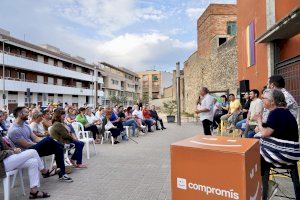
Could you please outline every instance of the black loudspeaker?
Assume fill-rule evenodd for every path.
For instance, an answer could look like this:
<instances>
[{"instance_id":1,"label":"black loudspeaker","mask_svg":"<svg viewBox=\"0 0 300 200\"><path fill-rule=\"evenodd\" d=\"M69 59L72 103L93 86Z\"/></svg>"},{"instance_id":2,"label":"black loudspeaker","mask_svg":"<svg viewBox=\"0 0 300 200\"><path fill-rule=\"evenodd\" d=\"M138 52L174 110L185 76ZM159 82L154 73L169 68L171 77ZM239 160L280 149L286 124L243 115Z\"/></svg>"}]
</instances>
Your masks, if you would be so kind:
<instances>
[{"instance_id":1,"label":"black loudspeaker","mask_svg":"<svg viewBox=\"0 0 300 200\"><path fill-rule=\"evenodd\" d=\"M240 83L240 92L241 94L246 92L250 90L249 84L249 80L241 80Z\"/></svg>"},{"instance_id":2,"label":"black loudspeaker","mask_svg":"<svg viewBox=\"0 0 300 200\"><path fill-rule=\"evenodd\" d=\"M240 89L239 87L240 93L240 101L243 106L244 106L245 102L244 98L244 94L250 90L249 84L249 80L241 80L240 83Z\"/></svg>"}]
</instances>

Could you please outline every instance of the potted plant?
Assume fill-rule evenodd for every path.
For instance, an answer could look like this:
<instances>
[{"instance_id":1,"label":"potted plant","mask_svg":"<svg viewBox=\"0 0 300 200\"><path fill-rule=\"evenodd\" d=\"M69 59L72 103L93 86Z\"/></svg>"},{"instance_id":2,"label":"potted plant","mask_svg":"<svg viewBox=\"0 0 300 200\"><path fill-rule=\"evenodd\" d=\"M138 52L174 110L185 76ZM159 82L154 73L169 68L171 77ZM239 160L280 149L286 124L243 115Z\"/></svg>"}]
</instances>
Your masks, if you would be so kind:
<instances>
[{"instance_id":1,"label":"potted plant","mask_svg":"<svg viewBox=\"0 0 300 200\"><path fill-rule=\"evenodd\" d=\"M167 115L167 122L170 123L174 123L175 121L175 114L174 116L176 109L176 101L173 100L173 101L164 102L163 105L164 111Z\"/></svg>"}]
</instances>

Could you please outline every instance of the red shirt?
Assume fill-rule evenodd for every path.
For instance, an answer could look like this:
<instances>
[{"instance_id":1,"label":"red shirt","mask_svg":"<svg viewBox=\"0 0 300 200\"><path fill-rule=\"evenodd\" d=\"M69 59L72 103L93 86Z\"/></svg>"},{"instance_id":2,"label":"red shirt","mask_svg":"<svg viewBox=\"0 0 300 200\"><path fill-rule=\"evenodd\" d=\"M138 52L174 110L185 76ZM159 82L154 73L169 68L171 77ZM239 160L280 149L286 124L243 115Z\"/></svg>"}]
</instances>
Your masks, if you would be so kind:
<instances>
[{"instance_id":1,"label":"red shirt","mask_svg":"<svg viewBox=\"0 0 300 200\"><path fill-rule=\"evenodd\" d=\"M145 119L151 119L152 118L151 115L150 111L148 109L144 109L143 111L143 115Z\"/></svg>"}]
</instances>

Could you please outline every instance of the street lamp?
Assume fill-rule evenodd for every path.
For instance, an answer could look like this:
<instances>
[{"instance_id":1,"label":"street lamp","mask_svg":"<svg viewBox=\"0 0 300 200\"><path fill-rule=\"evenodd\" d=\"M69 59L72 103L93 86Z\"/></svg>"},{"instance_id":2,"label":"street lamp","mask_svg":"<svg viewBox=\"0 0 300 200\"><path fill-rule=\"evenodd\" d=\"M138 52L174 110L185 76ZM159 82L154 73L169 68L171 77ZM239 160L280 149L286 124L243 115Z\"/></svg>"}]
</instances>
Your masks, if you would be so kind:
<instances>
[{"instance_id":1,"label":"street lamp","mask_svg":"<svg viewBox=\"0 0 300 200\"><path fill-rule=\"evenodd\" d=\"M3 53L2 60L2 64L3 70L2 74L3 84L3 108L5 105L5 101L6 97L5 92L5 69L4 60L4 56L5 52L4 54L5 41L9 41L7 39L3 39L3 36L2 39L2 55Z\"/></svg>"}]
</instances>

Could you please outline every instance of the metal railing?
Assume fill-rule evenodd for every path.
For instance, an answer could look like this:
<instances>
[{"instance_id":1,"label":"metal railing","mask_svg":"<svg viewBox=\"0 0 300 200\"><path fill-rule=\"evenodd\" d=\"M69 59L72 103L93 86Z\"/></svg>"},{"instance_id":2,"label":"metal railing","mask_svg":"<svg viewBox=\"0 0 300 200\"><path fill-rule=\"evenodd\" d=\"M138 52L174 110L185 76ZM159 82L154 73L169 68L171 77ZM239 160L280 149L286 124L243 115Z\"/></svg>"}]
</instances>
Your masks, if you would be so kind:
<instances>
[{"instance_id":1,"label":"metal railing","mask_svg":"<svg viewBox=\"0 0 300 200\"><path fill-rule=\"evenodd\" d=\"M9 77L5 77L5 80L7 80L19 81L23 82L38 83L48 85L63 86L65 87L80 88L76 86L77 85L71 86L73 85L60 84L62 85L55 83L51 84L53 83L42 82L34 81L36 80L21 79ZM80 87L81 90L82 89L92 89L89 87ZM0 76L0 79L2 79L2 76Z\"/></svg>"},{"instance_id":2,"label":"metal railing","mask_svg":"<svg viewBox=\"0 0 300 200\"><path fill-rule=\"evenodd\" d=\"M39 62L38 60L39 59L31 58L26 56L15 54L8 52L4 51L5 54L13 56L18 57L29 60L37 62ZM65 66L52 65L52 66L62 68L69 70L74 71L81 73L88 74L86 75L91 75L90 73L82 71L80 72L75 69L70 68ZM41 62L39 63L41 63L45 64L50 65L49 63ZM0 50L1 54L2 52L2 50Z\"/></svg>"}]
</instances>

